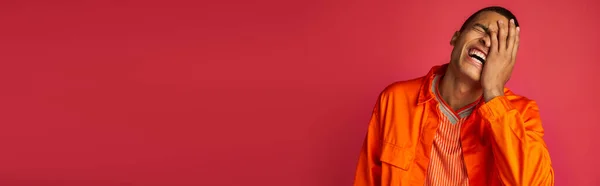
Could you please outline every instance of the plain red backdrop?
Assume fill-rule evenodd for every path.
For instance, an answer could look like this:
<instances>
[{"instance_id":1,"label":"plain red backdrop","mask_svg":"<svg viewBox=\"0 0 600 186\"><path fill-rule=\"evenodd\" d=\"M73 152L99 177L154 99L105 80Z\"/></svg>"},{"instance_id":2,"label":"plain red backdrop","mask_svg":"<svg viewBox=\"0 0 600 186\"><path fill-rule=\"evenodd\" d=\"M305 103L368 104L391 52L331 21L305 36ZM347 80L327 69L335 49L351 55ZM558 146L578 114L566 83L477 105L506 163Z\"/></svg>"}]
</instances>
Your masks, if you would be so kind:
<instances>
[{"instance_id":1,"label":"plain red backdrop","mask_svg":"<svg viewBox=\"0 0 600 186\"><path fill-rule=\"evenodd\" d=\"M453 33L471 13L488 5L505 5L517 15L523 29L517 65L509 85L515 92L537 100L540 106L558 185L599 185L598 161L599 101L598 57L600 2L588 0L522 2L510 1L378 1L306 0L284 1L273 0L251 1L138 1L129 0L91 1L31 1L1 0L0 5L0 124L0 185L23 186L201 185L210 186L257 185L314 186L339 186L351 184L360 147L364 138L371 110L380 91L391 82L423 76L431 66L448 62L451 49L449 41Z\"/></svg>"}]
</instances>

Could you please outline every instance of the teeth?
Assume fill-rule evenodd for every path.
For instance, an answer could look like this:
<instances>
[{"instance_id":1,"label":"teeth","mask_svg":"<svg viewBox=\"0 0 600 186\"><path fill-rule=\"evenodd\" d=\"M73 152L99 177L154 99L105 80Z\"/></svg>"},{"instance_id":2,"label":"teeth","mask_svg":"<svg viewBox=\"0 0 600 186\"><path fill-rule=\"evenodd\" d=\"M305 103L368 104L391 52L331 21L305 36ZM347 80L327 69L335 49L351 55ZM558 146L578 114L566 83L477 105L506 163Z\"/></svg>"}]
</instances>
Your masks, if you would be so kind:
<instances>
[{"instance_id":1,"label":"teeth","mask_svg":"<svg viewBox=\"0 0 600 186\"><path fill-rule=\"evenodd\" d=\"M485 61L486 57L485 54L484 54L478 50L474 49L472 49L469 51L469 55L475 55L479 57Z\"/></svg>"}]
</instances>

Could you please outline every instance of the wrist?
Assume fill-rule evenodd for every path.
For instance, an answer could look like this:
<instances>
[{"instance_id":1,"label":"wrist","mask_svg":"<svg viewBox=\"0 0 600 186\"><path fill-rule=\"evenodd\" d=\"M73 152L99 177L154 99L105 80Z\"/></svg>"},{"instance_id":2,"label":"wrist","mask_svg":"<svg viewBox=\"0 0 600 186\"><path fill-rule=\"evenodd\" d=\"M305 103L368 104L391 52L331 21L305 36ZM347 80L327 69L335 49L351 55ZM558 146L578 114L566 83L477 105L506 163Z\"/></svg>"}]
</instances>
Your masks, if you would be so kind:
<instances>
[{"instance_id":1,"label":"wrist","mask_svg":"<svg viewBox=\"0 0 600 186\"><path fill-rule=\"evenodd\" d=\"M500 96L504 95L504 94L503 90L495 89L491 89L493 90L484 90L483 97L484 95L485 102L488 102L494 98Z\"/></svg>"}]
</instances>

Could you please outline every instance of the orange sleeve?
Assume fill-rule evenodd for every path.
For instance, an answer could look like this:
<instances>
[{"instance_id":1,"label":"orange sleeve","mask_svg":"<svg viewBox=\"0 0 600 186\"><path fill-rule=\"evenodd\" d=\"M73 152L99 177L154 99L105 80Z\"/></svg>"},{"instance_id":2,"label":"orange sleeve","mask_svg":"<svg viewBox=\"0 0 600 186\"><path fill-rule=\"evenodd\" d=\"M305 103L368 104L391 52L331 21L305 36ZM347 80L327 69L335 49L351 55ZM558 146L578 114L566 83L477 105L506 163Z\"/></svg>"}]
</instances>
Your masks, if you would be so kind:
<instances>
[{"instance_id":1,"label":"orange sleeve","mask_svg":"<svg viewBox=\"0 0 600 186\"><path fill-rule=\"evenodd\" d=\"M379 186L381 178L381 166L380 157L381 149L380 128L379 105L379 101L375 107L368 125L367 134L364 141L361 149L355 174L354 186Z\"/></svg>"},{"instance_id":2,"label":"orange sleeve","mask_svg":"<svg viewBox=\"0 0 600 186\"><path fill-rule=\"evenodd\" d=\"M543 139L544 132L541 121L537 104L533 101L529 101L521 103L512 103L504 96L499 96L494 98L480 107L479 112L490 127L492 132L491 138L495 164L498 169L500 179L503 181L504 185L554 185L554 171L552 167L550 156L546 145ZM516 108L526 108L520 113Z\"/></svg>"}]
</instances>

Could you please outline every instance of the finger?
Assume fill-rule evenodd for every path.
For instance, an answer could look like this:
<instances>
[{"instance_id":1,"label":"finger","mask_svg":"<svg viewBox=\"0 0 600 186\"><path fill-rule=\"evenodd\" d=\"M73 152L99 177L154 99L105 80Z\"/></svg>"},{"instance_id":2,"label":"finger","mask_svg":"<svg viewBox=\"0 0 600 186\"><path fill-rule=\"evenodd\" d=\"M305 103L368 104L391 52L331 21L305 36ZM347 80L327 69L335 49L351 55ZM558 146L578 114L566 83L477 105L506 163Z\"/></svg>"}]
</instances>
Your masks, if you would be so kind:
<instances>
[{"instance_id":1,"label":"finger","mask_svg":"<svg viewBox=\"0 0 600 186\"><path fill-rule=\"evenodd\" d=\"M509 25L508 35L507 42L507 51L511 52L511 55L514 46L516 31L516 26L514 20L515 19L511 19Z\"/></svg>"},{"instance_id":2,"label":"finger","mask_svg":"<svg viewBox=\"0 0 600 186\"><path fill-rule=\"evenodd\" d=\"M490 24L489 29L490 41L491 39L490 53L494 53L498 52L498 31L498 26L497 28L496 24Z\"/></svg>"},{"instance_id":3,"label":"finger","mask_svg":"<svg viewBox=\"0 0 600 186\"><path fill-rule=\"evenodd\" d=\"M515 62L517 53L519 46L520 31L520 27L516 27L516 31L514 45L512 49L512 62Z\"/></svg>"},{"instance_id":4,"label":"finger","mask_svg":"<svg viewBox=\"0 0 600 186\"><path fill-rule=\"evenodd\" d=\"M507 51L506 50L506 41L508 28L507 30L506 25L502 20L499 20L498 23L499 32L498 39L499 49L498 47L499 52Z\"/></svg>"}]
</instances>

